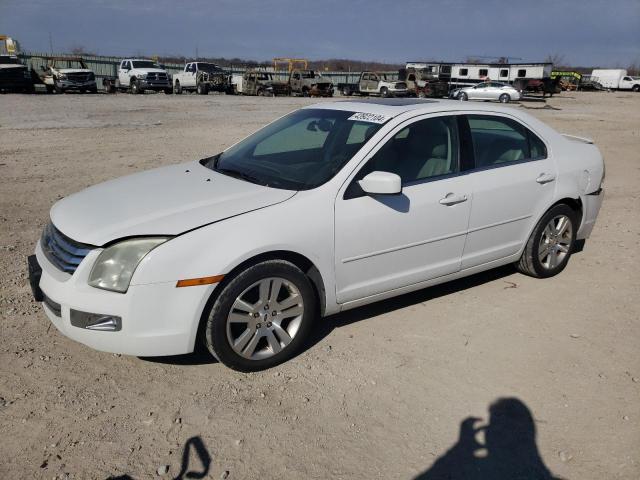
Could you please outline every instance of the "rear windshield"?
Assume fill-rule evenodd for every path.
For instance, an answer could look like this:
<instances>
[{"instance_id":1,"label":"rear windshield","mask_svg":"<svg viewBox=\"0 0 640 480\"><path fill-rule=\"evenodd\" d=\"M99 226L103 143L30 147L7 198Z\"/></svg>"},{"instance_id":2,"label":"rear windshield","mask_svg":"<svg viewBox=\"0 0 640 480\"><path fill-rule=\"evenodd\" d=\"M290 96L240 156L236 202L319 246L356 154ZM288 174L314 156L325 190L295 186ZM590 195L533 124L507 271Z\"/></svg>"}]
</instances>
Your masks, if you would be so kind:
<instances>
[{"instance_id":1,"label":"rear windshield","mask_svg":"<svg viewBox=\"0 0 640 480\"><path fill-rule=\"evenodd\" d=\"M218 172L270 187L294 190L304 190L314 188L326 182L334 176L381 127L383 123L375 123L352 118L356 112L324 109L302 109L288 115L263 128L217 156L202 160L202 164Z\"/></svg>"}]
</instances>

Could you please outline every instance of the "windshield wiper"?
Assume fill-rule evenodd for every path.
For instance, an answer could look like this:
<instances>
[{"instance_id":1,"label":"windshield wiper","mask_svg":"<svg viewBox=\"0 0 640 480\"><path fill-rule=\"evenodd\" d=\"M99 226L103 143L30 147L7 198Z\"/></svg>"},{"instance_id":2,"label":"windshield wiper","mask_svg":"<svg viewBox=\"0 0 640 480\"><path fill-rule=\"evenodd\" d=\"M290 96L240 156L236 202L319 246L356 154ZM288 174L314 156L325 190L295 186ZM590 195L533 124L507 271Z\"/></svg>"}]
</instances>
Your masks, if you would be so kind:
<instances>
[{"instance_id":1,"label":"windshield wiper","mask_svg":"<svg viewBox=\"0 0 640 480\"><path fill-rule=\"evenodd\" d=\"M229 168L219 167L214 166L215 171L219 172L226 175L236 178L239 178L247 181L251 183L262 185L266 185L263 180L248 173Z\"/></svg>"}]
</instances>

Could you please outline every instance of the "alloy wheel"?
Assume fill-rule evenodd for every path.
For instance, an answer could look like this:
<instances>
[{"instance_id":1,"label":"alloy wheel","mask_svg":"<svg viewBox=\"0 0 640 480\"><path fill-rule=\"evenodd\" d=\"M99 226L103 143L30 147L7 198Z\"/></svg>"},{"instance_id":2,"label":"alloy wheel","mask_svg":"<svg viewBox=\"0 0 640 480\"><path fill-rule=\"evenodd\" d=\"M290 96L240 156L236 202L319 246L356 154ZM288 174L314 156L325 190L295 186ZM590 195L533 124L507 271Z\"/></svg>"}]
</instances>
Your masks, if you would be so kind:
<instances>
[{"instance_id":1,"label":"alloy wheel","mask_svg":"<svg viewBox=\"0 0 640 480\"><path fill-rule=\"evenodd\" d=\"M572 223L569 217L565 215L558 215L549 222L543 231L540 240L538 250L538 257L542 266L547 269L552 269L558 266L570 252L573 232L572 231Z\"/></svg>"},{"instance_id":2,"label":"alloy wheel","mask_svg":"<svg viewBox=\"0 0 640 480\"><path fill-rule=\"evenodd\" d=\"M238 355L251 360L262 360L277 354L287 347L299 331L304 313L304 305L303 298L298 288L291 281L278 277L269 277L254 283L242 292L235 300L228 314L226 328L228 343Z\"/></svg>"}]
</instances>

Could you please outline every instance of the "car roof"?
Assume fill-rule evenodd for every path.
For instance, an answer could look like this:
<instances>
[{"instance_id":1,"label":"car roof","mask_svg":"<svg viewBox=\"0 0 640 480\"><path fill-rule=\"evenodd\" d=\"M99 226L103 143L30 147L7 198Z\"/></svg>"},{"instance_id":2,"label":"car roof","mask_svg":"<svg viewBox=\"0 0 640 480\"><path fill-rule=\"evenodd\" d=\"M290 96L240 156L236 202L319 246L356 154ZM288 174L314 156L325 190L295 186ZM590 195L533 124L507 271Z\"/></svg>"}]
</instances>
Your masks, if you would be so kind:
<instances>
[{"instance_id":1,"label":"car roof","mask_svg":"<svg viewBox=\"0 0 640 480\"><path fill-rule=\"evenodd\" d=\"M513 113L517 111L515 108L505 107L490 103L462 102L458 100L403 98L381 99L363 100L334 101L311 105L303 108L331 109L376 114L381 114L390 117L395 117L407 112L422 113L430 113L448 111L452 112L461 111L476 111Z\"/></svg>"}]
</instances>

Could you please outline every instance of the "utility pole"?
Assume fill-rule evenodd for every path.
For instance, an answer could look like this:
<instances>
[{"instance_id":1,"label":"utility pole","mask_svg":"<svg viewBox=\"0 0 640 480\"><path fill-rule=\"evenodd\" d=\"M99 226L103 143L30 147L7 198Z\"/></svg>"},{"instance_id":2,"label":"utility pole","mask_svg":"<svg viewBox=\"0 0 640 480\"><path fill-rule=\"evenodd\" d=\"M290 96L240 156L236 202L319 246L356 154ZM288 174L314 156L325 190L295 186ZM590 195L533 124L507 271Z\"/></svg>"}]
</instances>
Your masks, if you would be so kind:
<instances>
[{"instance_id":1,"label":"utility pole","mask_svg":"<svg viewBox=\"0 0 640 480\"><path fill-rule=\"evenodd\" d=\"M50 50L51 55L53 55L53 49L52 36L51 32L49 32L49 36Z\"/></svg>"}]
</instances>

